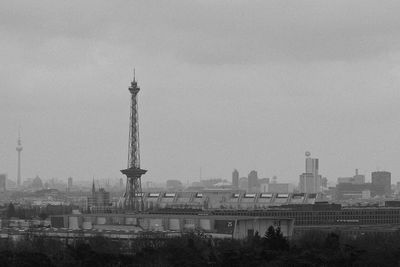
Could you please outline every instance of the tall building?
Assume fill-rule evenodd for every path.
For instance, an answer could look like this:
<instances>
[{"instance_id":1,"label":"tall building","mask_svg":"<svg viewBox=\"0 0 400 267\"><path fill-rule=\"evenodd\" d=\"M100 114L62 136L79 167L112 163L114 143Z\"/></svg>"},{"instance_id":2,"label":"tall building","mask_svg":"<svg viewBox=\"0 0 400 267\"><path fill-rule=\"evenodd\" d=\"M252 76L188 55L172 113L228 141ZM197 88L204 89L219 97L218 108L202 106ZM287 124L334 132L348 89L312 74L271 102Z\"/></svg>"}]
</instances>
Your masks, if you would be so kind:
<instances>
[{"instance_id":1,"label":"tall building","mask_svg":"<svg viewBox=\"0 0 400 267\"><path fill-rule=\"evenodd\" d=\"M67 187L68 191L70 191L73 185L73 179L74 178L70 177L68 179L68 189Z\"/></svg>"},{"instance_id":2,"label":"tall building","mask_svg":"<svg viewBox=\"0 0 400 267\"><path fill-rule=\"evenodd\" d=\"M365 182L365 176L359 174L358 169L355 170L355 175L352 177L339 177L337 180L337 182L338 184L343 183L360 184L364 184Z\"/></svg>"},{"instance_id":3,"label":"tall building","mask_svg":"<svg viewBox=\"0 0 400 267\"><path fill-rule=\"evenodd\" d=\"M239 186L239 172L235 169L232 174L232 185L234 188L238 188Z\"/></svg>"},{"instance_id":4,"label":"tall building","mask_svg":"<svg viewBox=\"0 0 400 267\"><path fill-rule=\"evenodd\" d=\"M248 174L248 192L251 192L258 191L259 184L258 181L258 176L257 171L253 170Z\"/></svg>"},{"instance_id":5,"label":"tall building","mask_svg":"<svg viewBox=\"0 0 400 267\"><path fill-rule=\"evenodd\" d=\"M37 175L32 181L31 185L30 187L35 190L42 190L43 188L43 184L41 178Z\"/></svg>"},{"instance_id":6,"label":"tall building","mask_svg":"<svg viewBox=\"0 0 400 267\"><path fill-rule=\"evenodd\" d=\"M311 173L315 175L318 175L319 167L319 160L316 158L310 158L311 154L307 153L306 154L306 159L305 172L307 173Z\"/></svg>"},{"instance_id":7,"label":"tall building","mask_svg":"<svg viewBox=\"0 0 400 267\"><path fill-rule=\"evenodd\" d=\"M300 175L299 188L300 192L303 193L315 193L315 182L314 175L310 173L304 173Z\"/></svg>"},{"instance_id":8,"label":"tall building","mask_svg":"<svg viewBox=\"0 0 400 267\"><path fill-rule=\"evenodd\" d=\"M0 174L0 192L5 192L6 190L6 185L7 175L5 174Z\"/></svg>"},{"instance_id":9,"label":"tall building","mask_svg":"<svg viewBox=\"0 0 400 267\"><path fill-rule=\"evenodd\" d=\"M306 152L305 154L306 158L305 163L305 173L301 174L299 178L299 188L300 192L305 193L317 193L322 191L321 186L321 182L322 178L319 174L319 160L316 158L310 158L311 154L310 152Z\"/></svg>"},{"instance_id":10,"label":"tall building","mask_svg":"<svg viewBox=\"0 0 400 267\"><path fill-rule=\"evenodd\" d=\"M347 183L340 183L336 185L335 195L337 196L335 196L337 200L358 199L366 199L372 197L379 196L384 194L384 187L383 185L368 183L361 184Z\"/></svg>"},{"instance_id":11,"label":"tall building","mask_svg":"<svg viewBox=\"0 0 400 267\"><path fill-rule=\"evenodd\" d=\"M355 171L355 175L353 177L355 183L360 184L364 184L365 182L365 175L363 175L359 174L359 170L357 168Z\"/></svg>"},{"instance_id":12,"label":"tall building","mask_svg":"<svg viewBox=\"0 0 400 267\"><path fill-rule=\"evenodd\" d=\"M107 213L111 211L112 204L110 201L110 193L104 190L106 189L100 187L98 191L96 191L95 186L94 180L93 179L92 190L92 195L88 197L88 210L92 213Z\"/></svg>"},{"instance_id":13,"label":"tall building","mask_svg":"<svg viewBox=\"0 0 400 267\"><path fill-rule=\"evenodd\" d=\"M386 171L375 171L377 172L372 172L371 177L371 181L373 185L381 185L383 186L383 190L382 195L390 195L391 193L391 173Z\"/></svg>"},{"instance_id":14,"label":"tall building","mask_svg":"<svg viewBox=\"0 0 400 267\"><path fill-rule=\"evenodd\" d=\"M141 176L145 174L148 170L141 169L140 166L139 134L138 109L138 95L140 88L137 83L134 75L133 81L128 89L131 95L131 106L130 115L129 136L128 159L128 168L120 171L127 176L126 191L125 190L123 205L124 209L131 211L139 212L144 210L144 206L141 182Z\"/></svg>"},{"instance_id":15,"label":"tall building","mask_svg":"<svg viewBox=\"0 0 400 267\"><path fill-rule=\"evenodd\" d=\"M16 150L18 153L17 173L17 187L20 187L21 185L21 153L23 149L21 142L20 132L19 134L17 144Z\"/></svg>"}]
</instances>

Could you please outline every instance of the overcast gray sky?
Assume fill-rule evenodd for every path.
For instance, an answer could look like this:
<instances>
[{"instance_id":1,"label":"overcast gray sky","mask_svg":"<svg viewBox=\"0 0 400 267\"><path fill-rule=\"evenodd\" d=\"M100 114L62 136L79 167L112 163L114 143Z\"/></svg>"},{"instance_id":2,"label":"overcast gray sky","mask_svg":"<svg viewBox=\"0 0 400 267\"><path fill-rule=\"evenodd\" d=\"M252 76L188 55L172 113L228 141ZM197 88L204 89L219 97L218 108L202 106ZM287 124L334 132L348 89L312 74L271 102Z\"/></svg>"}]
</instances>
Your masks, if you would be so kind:
<instances>
[{"instance_id":1,"label":"overcast gray sky","mask_svg":"<svg viewBox=\"0 0 400 267\"><path fill-rule=\"evenodd\" d=\"M252 169L258 170L261 177L278 176L278 181L298 182L298 175L304 171L304 153L307 149L320 160L320 172L334 182L338 176L351 176L356 168L368 175L377 168L392 171L392 180L397 181L400 174L400 1L319 1L280 0L272 1L115 1L58 1L50 0L13 1L0 2L0 171L15 179L17 154L15 150L18 128L22 126L23 157L23 178L32 177L38 174L45 179L53 177L82 179L122 177L119 171L127 165L129 101L128 89L134 66L141 89L139 101L142 167L149 170L142 180L163 181L174 178L185 180L198 179L200 166L204 177L229 177L235 167L243 177Z\"/></svg>"}]
</instances>

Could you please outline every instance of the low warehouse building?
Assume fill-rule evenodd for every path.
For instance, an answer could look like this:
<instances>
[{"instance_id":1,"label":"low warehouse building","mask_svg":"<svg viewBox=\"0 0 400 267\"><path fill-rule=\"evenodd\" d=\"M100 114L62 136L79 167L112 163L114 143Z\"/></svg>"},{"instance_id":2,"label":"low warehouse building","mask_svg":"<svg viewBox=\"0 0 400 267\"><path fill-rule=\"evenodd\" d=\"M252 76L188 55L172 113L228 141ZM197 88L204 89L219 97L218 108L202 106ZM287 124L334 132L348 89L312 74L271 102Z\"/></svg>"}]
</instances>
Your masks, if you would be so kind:
<instances>
[{"instance_id":1,"label":"low warehouse building","mask_svg":"<svg viewBox=\"0 0 400 267\"><path fill-rule=\"evenodd\" d=\"M177 232L181 233L195 231L199 231L215 237L229 237L237 239L242 239L253 235L257 232L262 236L271 225L275 228L280 227L282 234L286 237L291 237L293 233L294 220L290 218L281 218L245 216L223 216L203 214L194 215L184 214L72 214L70 215L51 216L51 226L54 228L66 228L76 230L90 231L94 229L108 231L119 230L123 230L127 233L154 232Z\"/></svg>"}]
</instances>

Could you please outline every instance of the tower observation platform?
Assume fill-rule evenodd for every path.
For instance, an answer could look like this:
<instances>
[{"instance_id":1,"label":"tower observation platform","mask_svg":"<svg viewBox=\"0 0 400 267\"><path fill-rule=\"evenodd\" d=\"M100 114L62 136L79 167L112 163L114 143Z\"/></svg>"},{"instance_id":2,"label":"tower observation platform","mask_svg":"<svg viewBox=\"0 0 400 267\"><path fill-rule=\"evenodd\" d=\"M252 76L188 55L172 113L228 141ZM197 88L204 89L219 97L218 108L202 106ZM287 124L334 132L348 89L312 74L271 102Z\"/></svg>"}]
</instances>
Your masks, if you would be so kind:
<instances>
[{"instance_id":1,"label":"tower observation platform","mask_svg":"<svg viewBox=\"0 0 400 267\"><path fill-rule=\"evenodd\" d=\"M128 164L127 169L121 170L122 174L126 175L127 179L123 202L123 208L127 211L136 212L140 212L144 210L143 194L141 186L141 176L145 174L148 170L141 169L140 166L139 134L138 109L138 93L140 89L134 77L129 88L129 91L131 95L130 121L129 128L128 159Z\"/></svg>"}]
</instances>

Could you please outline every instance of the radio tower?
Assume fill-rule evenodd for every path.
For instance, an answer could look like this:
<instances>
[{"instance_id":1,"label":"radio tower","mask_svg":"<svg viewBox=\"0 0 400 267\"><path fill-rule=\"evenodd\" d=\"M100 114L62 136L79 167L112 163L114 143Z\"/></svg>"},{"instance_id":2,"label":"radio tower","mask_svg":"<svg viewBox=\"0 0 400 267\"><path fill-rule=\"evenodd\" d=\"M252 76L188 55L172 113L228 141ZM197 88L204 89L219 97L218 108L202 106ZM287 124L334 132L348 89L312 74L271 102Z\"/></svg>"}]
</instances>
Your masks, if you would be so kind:
<instances>
[{"instance_id":1,"label":"radio tower","mask_svg":"<svg viewBox=\"0 0 400 267\"><path fill-rule=\"evenodd\" d=\"M131 96L130 125L129 128L128 161L128 168L120 171L127 176L126 190L124 194L124 206L126 210L130 211L139 212L144 210L144 206L142 194L141 181L141 176L148 171L140 168L139 134L138 111L138 107L137 96L140 89L135 79L135 73L129 89Z\"/></svg>"},{"instance_id":2,"label":"radio tower","mask_svg":"<svg viewBox=\"0 0 400 267\"><path fill-rule=\"evenodd\" d=\"M16 150L18 153L18 157L17 178L17 186L20 187L21 185L21 152L23 149L21 142L20 132L19 130L18 137L18 138Z\"/></svg>"}]
</instances>

